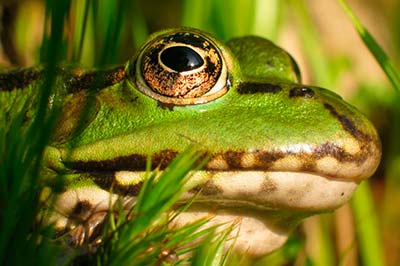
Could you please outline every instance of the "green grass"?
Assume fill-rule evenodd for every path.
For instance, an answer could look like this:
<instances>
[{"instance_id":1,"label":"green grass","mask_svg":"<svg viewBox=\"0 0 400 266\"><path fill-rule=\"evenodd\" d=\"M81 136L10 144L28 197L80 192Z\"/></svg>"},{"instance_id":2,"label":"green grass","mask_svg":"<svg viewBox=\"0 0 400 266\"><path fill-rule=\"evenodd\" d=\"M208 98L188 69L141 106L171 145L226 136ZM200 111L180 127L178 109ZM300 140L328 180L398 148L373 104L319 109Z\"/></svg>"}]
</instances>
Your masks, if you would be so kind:
<instances>
[{"instance_id":1,"label":"green grass","mask_svg":"<svg viewBox=\"0 0 400 266\"><path fill-rule=\"evenodd\" d=\"M155 265L169 259L162 255L166 250L176 258L188 257L187 253L194 250L197 245L187 246L193 242L198 242L204 237L208 243L214 241L213 232L215 228L201 229L200 227L207 223L207 219L203 219L178 229L169 229L168 225L174 219L175 214L165 215L188 188L184 188L191 175L189 171L201 168L202 164L197 164L202 154L196 152L195 147L191 147L185 152L176 158L164 172L160 173L148 171L149 175L143 185L136 203L131 213L125 214L122 210L113 210L118 212L118 218L115 222L114 214L110 214L108 225L103 233L103 241L95 255L83 258L91 265L97 264L102 265ZM222 257L220 250L206 250L205 254L217 260L216 255ZM219 249L223 248L223 239L215 243ZM183 206L178 213L187 207Z\"/></svg>"},{"instance_id":2,"label":"green grass","mask_svg":"<svg viewBox=\"0 0 400 266\"><path fill-rule=\"evenodd\" d=\"M52 30L49 38L43 41L46 52L42 60L49 66L45 77L42 90L34 107L35 118L26 125L24 121L25 111L30 103L18 103L23 105L21 112L17 112L8 117L1 113L0 154L1 161L0 168L0 186L1 190L0 197L1 208L0 215L0 264L5 265L56 265L61 249L50 241L51 227L41 226L36 223L37 216L43 206L40 200L40 193L44 186L39 174L42 161L42 155L45 147L51 136L51 130L54 126L57 110L55 104L52 109L48 107L49 98L52 94L52 88L55 81L55 67L60 58L61 37L59 33L63 27L63 19L66 14L66 7L49 6L47 10L49 16L61 18L57 20L52 20L51 24ZM60 1L60 5L65 4Z\"/></svg>"},{"instance_id":3,"label":"green grass","mask_svg":"<svg viewBox=\"0 0 400 266\"><path fill-rule=\"evenodd\" d=\"M217 234L213 231L217 228L200 229L208 221L204 219L178 229L169 229L169 224L175 217L166 214L182 193L189 189L185 184L190 176L189 171L203 165L198 163L201 155L192 146L187 152L176 158L166 170L161 173L147 171L149 175L130 214L125 214L118 204L110 214L103 235L104 240L96 248L98 252L86 254L85 249L93 250L93 246L88 246L72 251L61 242L52 240L53 227L41 223L38 219L45 205L41 200L41 194L45 187L45 182L41 176L41 166L44 149L51 138L51 133L59 112L57 102L61 101L58 97L54 88L56 80L56 66L69 59L74 65L84 57L85 34L91 26L93 35L101 42L94 46L95 56L91 60L98 66L114 64L118 54L108 52L118 50L120 35L123 30L124 12L127 8L129 1L123 2L119 5L111 1L100 4L90 1L86 1L81 12L68 1L47 1L46 6L45 28L40 51L40 62L46 65L43 83L37 96L37 101L27 100L25 106L20 112L13 112L11 117L1 115L0 142L1 161L0 168L1 186L0 265L84 265L159 265L170 262L178 264L182 262L181 256L189 252L203 255L193 257L196 262L205 265L215 265L227 258L222 251L229 228ZM196 252L196 244L188 245L193 242L200 243L202 237L213 244L213 248L208 249L203 247ZM34 113L34 119L26 124L24 116L27 110ZM75 19L79 22L72 25L66 23L72 14L72 10L76 10ZM72 40L63 34L65 27L71 27ZM207 262L204 264L202 256L208 256ZM49 109L50 97L54 103ZM69 45L73 46L69 54ZM82 122L86 118L83 113ZM116 212L119 219L114 218ZM163 255L167 251L171 254ZM16 102L16 106L22 102Z\"/></svg>"},{"instance_id":4,"label":"green grass","mask_svg":"<svg viewBox=\"0 0 400 266\"><path fill-rule=\"evenodd\" d=\"M388 56L385 52L370 33L362 24L356 15L352 11L349 7L344 0L339 0L339 1L343 8L350 18L359 35L364 43L381 67L392 84L397 93L400 93L400 74Z\"/></svg>"},{"instance_id":5,"label":"green grass","mask_svg":"<svg viewBox=\"0 0 400 266\"><path fill-rule=\"evenodd\" d=\"M44 30L36 55L28 55L21 53L37 63L45 63L48 67L35 112L35 119L26 126L23 109L10 117L0 114L0 265L61 265L89 263L93 265L161 265L180 264L180 261L167 262L176 254L180 257L193 251L193 255L185 259L194 265L252 265L338 265L343 254L339 254L334 244L336 237L331 215L320 217L314 231L321 254L315 258L306 246L308 235L299 228L282 249L256 262L244 261L239 258L229 260L222 251L227 232L216 233L211 229L200 232L196 231L206 220L175 230L167 229L172 216L161 215L173 205L181 193L189 170L195 166L199 155L192 150L171 165L170 172L163 173L149 172L149 178L141 193L140 199L130 214L135 218L130 223L116 205L119 218L114 220L112 212L103 235L105 240L98 248L98 252L89 256L82 256L51 240L52 228L41 224L36 218L43 206L39 198L45 184L39 175L43 151L51 136L58 110L57 103L49 109L48 100L54 94L55 66L59 64L98 67L124 63L134 54L156 25L161 24L166 27L181 25L195 27L211 32L223 40L246 34L255 34L277 40L289 19L293 20L300 37L301 49L306 58L314 85L332 88L340 87L340 79L350 66L333 57L323 44L309 6L303 1L266 1L191 0L171 1L163 13L171 15L168 19L155 15L158 4L142 1L101 1L89 0L83 1L42 1L46 9L44 21L35 26ZM344 1L339 1L365 45L381 67L395 90L394 100L388 100L391 92L379 93L375 90L390 87L386 84L368 84L368 88L358 93L363 102L353 101L366 109L374 122L389 119L390 127L384 125L379 129L383 136L384 164L379 171L380 179L374 182L364 183L351 201L356 228L355 245L350 248L359 252L360 265L391 265L396 257L393 247L400 247L400 237L392 232L400 233L397 225L400 215L398 210L400 189L399 174L400 143L398 139L400 128L399 100L400 76L395 64ZM197 247L182 249L183 244L205 237L207 245L199 243ZM27 19L17 25L35 24L34 20ZM391 32L394 41L400 39L399 32ZM16 29L11 34L22 36L23 29ZM363 80L357 80L360 88L366 88ZM32 40L24 40L18 47L26 45ZM158 19L169 21L164 23L152 23ZM163 250L170 254L163 257ZM400 55L400 47L395 51Z\"/></svg>"},{"instance_id":6,"label":"green grass","mask_svg":"<svg viewBox=\"0 0 400 266\"><path fill-rule=\"evenodd\" d=\"M359 222L358 233L359 240L362 259L364 265L369 265L373 266L377 265L386 265L384 254L384 246L382 241L382 237L379 224L378 213L375 211L371 189L368 183L363 183L354 196L352 202L354 212L355 220ZM340 3L352 22L360 37L365 45L378 63L395 90L397 94L397 103L400 103L399 99L400 89L400 73L386 53L367 29L363 26L361 22L344 0L339 0ZM398 154L399 151L394 150L392 154ZM394 127L395 130L399 133L397 127Z\"/></svg>"}]
</instances>

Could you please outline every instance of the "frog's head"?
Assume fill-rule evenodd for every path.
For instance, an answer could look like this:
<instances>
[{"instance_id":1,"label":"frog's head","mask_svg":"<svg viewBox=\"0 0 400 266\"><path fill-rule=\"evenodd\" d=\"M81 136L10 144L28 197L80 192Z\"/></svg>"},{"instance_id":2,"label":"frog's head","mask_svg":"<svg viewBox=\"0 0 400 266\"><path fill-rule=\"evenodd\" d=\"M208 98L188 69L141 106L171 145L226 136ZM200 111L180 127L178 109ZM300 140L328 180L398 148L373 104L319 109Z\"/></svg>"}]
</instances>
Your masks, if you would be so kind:
<instances>
[{"instance_id":1,"label":"frog's head","mask_svg":"<svg viewBox=\"0 0 400 266\"><path fill-rule=\"evenodd\" d=\"M146 166L146 159L151 156L153 166L163 168L179 153L193 143L198 144L212 157L203 170L196 172L190 181L194 188L185 195L182 202L197 194L196 202L190 209L178 216L174 223L180 225L211 214L213 223L237 221L239 233L235 245L237 250L255 255L262 255L272 251L283 244L292 228L303 218L312 214L334 210L348 200L359 183L373 174L380 160L381 150L379 138L373 126L359 111L328 90L300 84L300 74L296 64L289 54L269 41L258 37L235 38L225 44L198 30L181 28L162 31L153 35L136 56L126 66L123 82L101 89L96 96L91 118L87 125L73 140L73 149L66 143L55 145L64 170L74 172L80 181L58 197L58 208L68 219L82 202L93 208L107 208L109 200L109 187L104 184L115 183L114 191L134 191L131 197L137 196L137 189L121 189L140 186ZM71 121L70 117L77 115L69 109L69 114L60 121ZM82 182L82 176L90 176L90 182ZM69 101L76 102L76 95L71 95Z\"/></svg>"}]
</instances>

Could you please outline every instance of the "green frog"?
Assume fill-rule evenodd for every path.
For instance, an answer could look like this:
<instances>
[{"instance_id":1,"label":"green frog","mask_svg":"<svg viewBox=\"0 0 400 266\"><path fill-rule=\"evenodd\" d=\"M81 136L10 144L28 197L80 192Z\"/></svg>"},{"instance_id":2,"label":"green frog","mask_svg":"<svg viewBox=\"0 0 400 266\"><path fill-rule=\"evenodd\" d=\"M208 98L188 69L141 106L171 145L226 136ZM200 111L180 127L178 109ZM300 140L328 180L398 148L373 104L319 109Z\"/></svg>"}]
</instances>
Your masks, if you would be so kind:
<instances>
[{"instance_id":1,"label":"green frog","mask_svg":"<svg viewBox=\"0 0 400 266\"><path fill-rule=\"evenodd\" d=\"M56 83L58 94L63 96L62 109L51 143L46 149L44 171L49 176L67 176L68 183L56 197L53 219L57 228L64 229L80 227L80 234L74 236L81 243L90 232L81 229L83 224L97 225L119 195L134 201L140 190L146 171L146 163L149 157L153 167L163 170L179 154L194 143L211 158L202 169L195 172L189 181L191 188L179 201L188 202L195 196L195 202L172 222L178 227L203 217L210 217L210 224L233 223L237 224L231 235L237 237L233 245L237 251L259 257L282 246L290 232L303 218L314 214L333 210L347 202L359 183L374 173L380 161L381 147L378 135L374 127L362 113L331 91L321 88L302 84L299 68L290 54L270 41L256 36L234 38L225 43L202 31L189 28L165 29L153 34L136 55L124 65L105 70L89 71L60 69ZM18 108L23 99L33 99L43 79L43 69L28 68L0 73L0 95L1 111L6 114ZM27 112L25 116L29 120L34 114Z\"/></svg>"}]
</instances>

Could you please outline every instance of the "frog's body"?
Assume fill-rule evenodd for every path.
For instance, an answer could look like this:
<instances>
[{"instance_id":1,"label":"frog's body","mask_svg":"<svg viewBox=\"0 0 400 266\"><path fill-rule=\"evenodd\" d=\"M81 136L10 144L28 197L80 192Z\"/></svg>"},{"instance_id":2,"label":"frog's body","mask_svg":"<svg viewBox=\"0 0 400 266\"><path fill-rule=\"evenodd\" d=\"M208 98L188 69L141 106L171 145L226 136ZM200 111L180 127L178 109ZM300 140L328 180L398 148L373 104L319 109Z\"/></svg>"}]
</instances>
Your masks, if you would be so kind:
<instances>
[{"instance_id":1,"label":"frog's body","mask_svg":"<svg viewBox=\"0 0 400 266\"><path fill-rule=\"evenodd\" d=\"M61 93L65 95L64 111L59 121L52 145L46 151L48 169L53 172L67 174L72 181L56 201L57 224L64 228L82 207L88 207L82 217L108 208L110 187L113 182L115 194L128 192L130 197L137 196L146 166L147 157L151 156L153 166L163 168L179 153L193 143L197 143L212 157L203 170L196 172L189 183L196 186L183 197L182 201L199 192L195 205L176 219L178 225L212 213L214 223L241 219L241 229L236 245L237 249L251 254L260 255L270 252L282 244L291 228L302 218L311 214L335 209L348 200L359 182L373 174L379 162L381 153L379 138L373 126L361 113L330 91L320 88L301 85L299 72L293 59L284 51L267 40L256 37L237 38L223 44L204 33L191 29L172 29L155 34L136 57L125 66L106 71L64 75L60 80ZM4 112L8 112L10 99L34 89L40 81L40 72L32 69L0 75L0 99ZM89 89L95 87L96 93L87 113L85 126L74 134ZM21 79L9 79L13 76L25 76Z\"/></svg>"}]
</instances>

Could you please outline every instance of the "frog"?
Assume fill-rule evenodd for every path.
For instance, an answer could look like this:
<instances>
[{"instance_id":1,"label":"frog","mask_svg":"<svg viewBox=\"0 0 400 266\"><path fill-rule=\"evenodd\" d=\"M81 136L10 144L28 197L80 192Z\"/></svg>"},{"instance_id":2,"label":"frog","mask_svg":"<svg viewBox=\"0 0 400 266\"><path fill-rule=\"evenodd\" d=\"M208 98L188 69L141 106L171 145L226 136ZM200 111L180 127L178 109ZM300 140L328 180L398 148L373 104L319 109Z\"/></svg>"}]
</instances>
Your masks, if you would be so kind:
<instances>
[{"instance_id":1,"label":"frog","mask_svg":"<svg viewBox=\"0 0 400 266\"><path fill-rule=\"evenodd\" d=\"M224 42L210 34L197 29L181 27L162 30L152 34L134 56L125 64L107 69L96 70L58 69L56 84L57 94L62 95L61 110L52 138L44 153L44 173L53 178L68 175L68 184L55 195L53 222L62 231L88 222L97 225L104 219L104 214L120 196L135 202L146 175L149 160L153 169L165 170L171 161L193 144L210 157L203 168L194 171L188 181L190 189L180 198L179 203L195 201L175 218L173 226L179 227L205 217L209 218L207 225L236 223L232 233L234 250L254 257L266 255L281 247L294 229L305 217L337 209L348 201L360 183L374 174L381 159L381 144L376 128L361 112L331 90L302 83L300 70L294 58L286 51L269 40L256 36L237 37ZM43 81L44 68L25 68L0 73L0 99L2 113L10 113L19 98L32 99ZM35 115L26 111L26 120L32 119ZM84 232L75 239L85 239Z\"/></svg>"}]
</instances>

